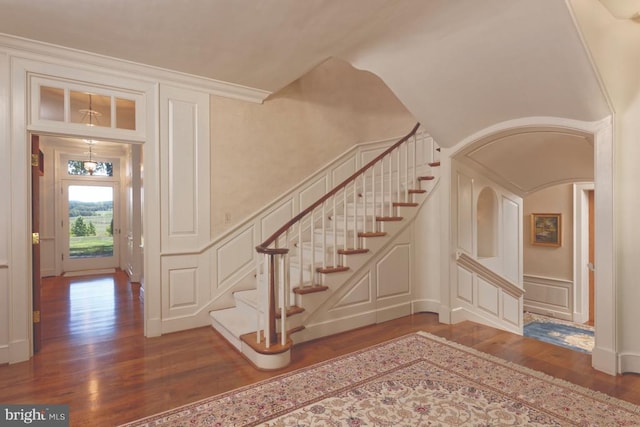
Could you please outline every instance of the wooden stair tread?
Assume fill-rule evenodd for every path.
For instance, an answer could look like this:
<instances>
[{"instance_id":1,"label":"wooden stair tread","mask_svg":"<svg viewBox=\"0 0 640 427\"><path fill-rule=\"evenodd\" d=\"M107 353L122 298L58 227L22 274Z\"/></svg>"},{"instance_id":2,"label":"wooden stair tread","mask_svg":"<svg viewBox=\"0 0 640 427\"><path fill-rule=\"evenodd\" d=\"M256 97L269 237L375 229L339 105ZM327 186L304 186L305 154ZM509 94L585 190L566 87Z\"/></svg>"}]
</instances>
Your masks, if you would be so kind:
<instances>
[{"instance_id":1,"label":"wooden stair tread","mask_svg":"<svg viewBox=\"0 0 640 427\"><path fill-rule=\"evenodd\" d=\"M402 221L403 219L403 217L397 216L378 216L377 218L376 216L376 221L382 221L380 222L389 221Z\"/></svg>"},{"instance_id":2,"label":"wooden stair tread","mask_svg":"<svg viewBox=\"0 0 640 427\"><path fill-rule=\"evenodd\" d=\"M395 207L415 207L419 206L419 203L411 202L394 202L393 205Z\"/></svg>"},{"instance_id":3,"label":"wooden stair tread","mask_svg":"<svg viewBox=\"0 0 640 427\"><path fill-rule=\"evenodd\" d=\"M329 266L325 267L320 267L316 268L316 272L324 274L327 274L340 272L344 272L349 270L348 266Z\"/></svg>"},{"instance_id":4,"label":"wooden stair tread","mask_svg":"<svg viewBox=\"0 0 640 427\"><path fill-rule=\"evenodd\" d=\"M432 167L436 167L440 166L440 161L435 161L437 162L432 162L428 164L428 165Z\"/></svg>"},{"instance_id":5,"label":"wooden stair tread","mask_svg":"<svg viewBox=\"0 0 640 427\"><path fill-rule=\"evenodd\" d=\"M421 181L425 181L434 180L435 178L435 177L430 175L428 176L422 176L418 177L418 180Z\"/></svg>"},{"instance_id":6,"label":"wooden stair tread","mask_svg":"<svg viewBox=\"0 0 640 427\"><path fill-rule=\"evenodd\" d=\"M423 194L427 192L427 190L421 189L409 189L408 192L410 194Z\"/></svg>"},{"instance_id":7,"label":"wooden stair tread","mask_svg":"<svg viewBox=\"0 0 640 427\"><path fill-rule=\"evenodd\" d=\"M295 306L290 306L287 310L287 317L304 312L306 310L302 307L297 306L293 305ZM277 309L276 314L276 318L281 318L281 311Z\"/></svg>"},{"instance_id":8,"label":"wooden stair tread","mask_svg":"<svg viewBox=\"0 0 640 427\"><path fill-rule=\"evenodd\" d=\"M287 333L288 336L297 332L299 332L305 329L305 326L301 325L296 327L295 327L288 330Z\"/></svg>"},{"instance_id":9,"label":"wooden stair tread","mask_svg":"<svg viewBox=\"0 0 640 427\"><path fill-rule=\"evenodd\" d=\"M360 232L358 233L358 237L365 237L363 238L372 237L383 237L387 235L387 233L385 232L380 231L378 232Z\"/></svg>"},{"instance_id":10,"label":"wooden stair tread","mask_svg":"<svg viewBox=\"0 0 640 427\"><path fill-rule=\"evenodd\" d=\"M256 337L256 332L253 332L240 336L241 341L245 343L251 347L257 353L270 355L271 354L278 354L283 353L287 351L292 347L293 343L291 339L288 337L285 346L280 343L281 337L278 333L278 339L277 343L271 344L267 349L262 330L260 333L262 338L260 343L257 342Z\"/></svg>"},{"instance_id":11,"label":"wooden stair tread","mask_svg":"<svg viewBox=\"0 0 640 427\"><path fill-rule=\"evenodd\" d=\"M341 249L337 250L337 253L341 255L346 255L361 254L368 253L370 249L362 248L350 248L346 249Z\"/></svg>"},{"instance_id":12,"label":"wooden stair tread","mask_svg":"<svg viewBox=\"0 0 640 427\"><path fill-rule=\"evenodd\" d=\"M297 287L292 290L295 294L302 295L318 292L320 292L328 290L329 288L328 286L320 285L310 285L312 286Z\"/></svg>"}]
</instances>

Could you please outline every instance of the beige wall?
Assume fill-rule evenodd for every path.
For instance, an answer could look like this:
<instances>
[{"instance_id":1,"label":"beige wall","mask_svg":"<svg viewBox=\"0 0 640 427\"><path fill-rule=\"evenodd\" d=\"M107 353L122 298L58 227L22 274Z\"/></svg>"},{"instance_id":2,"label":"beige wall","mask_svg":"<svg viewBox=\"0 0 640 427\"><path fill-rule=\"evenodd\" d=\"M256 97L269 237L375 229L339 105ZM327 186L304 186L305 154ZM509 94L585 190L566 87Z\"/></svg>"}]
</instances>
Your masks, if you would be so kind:
<instances>
[{"instance_id":1,"label":"beige wall","mask_svg":"<svg viewBox=\"0 0 640 427\"><path fill-rule=\"evenodd\" d=\"M409 132L416 121L385 84L373 74L355 69L345 62L331 59L317 67L298 80L271 96L261 105L215 96L211 96L212 233L214 238L237 224L357 143L379 140L403 135Z\"/></svg>"},{"instance_id":2,"label":"beige wall","mask_svg":"<svg viewBox=\"0 0 640 427\"><path fill-rule=\"evenodd\" d=\"M523 267L524 275L532 275L558 279L573 280L573 189L572 184L562 184L538 191L524 198L523 204L524 218L523 226L524 234ZM562 247L531 246L531 213L562 213Z\"/></svg>"}]
</instances>

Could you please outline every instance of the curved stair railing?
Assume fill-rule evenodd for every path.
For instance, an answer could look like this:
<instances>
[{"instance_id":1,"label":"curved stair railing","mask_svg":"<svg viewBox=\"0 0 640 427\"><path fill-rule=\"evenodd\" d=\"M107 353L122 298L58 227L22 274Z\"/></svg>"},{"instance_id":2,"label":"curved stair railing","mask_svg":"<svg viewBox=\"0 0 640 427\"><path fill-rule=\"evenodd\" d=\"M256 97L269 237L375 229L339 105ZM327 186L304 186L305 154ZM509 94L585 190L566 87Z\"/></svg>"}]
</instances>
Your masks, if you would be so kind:
<instances>
[{"instance_id":1,"label":"curved stair railing","mask_svg":"<svg viewBox=\"0 0 640 427\"><path fill-rule=\"evenodd\" d=\"M379 225L387 221L399 221L403 219L397 214L397 207L418 206L413 200L413 195L427 192L420 188L420 183L434 178L420 174L427 172L429 166L436 166L440 163L435 161L435 145L432 139L418 132L419 122L409 133L281 227L255 249L258 253L256 270L258 293L257 332L241 338L259 353L268 354L286 351L293 344L289 335L300 329L287 330L287 317L303 310L290 302L298 295L327 290L321 276L350 270L344 259L350 255L368 253L365 240L386 235Z\"/></svg>"}]
</instances>

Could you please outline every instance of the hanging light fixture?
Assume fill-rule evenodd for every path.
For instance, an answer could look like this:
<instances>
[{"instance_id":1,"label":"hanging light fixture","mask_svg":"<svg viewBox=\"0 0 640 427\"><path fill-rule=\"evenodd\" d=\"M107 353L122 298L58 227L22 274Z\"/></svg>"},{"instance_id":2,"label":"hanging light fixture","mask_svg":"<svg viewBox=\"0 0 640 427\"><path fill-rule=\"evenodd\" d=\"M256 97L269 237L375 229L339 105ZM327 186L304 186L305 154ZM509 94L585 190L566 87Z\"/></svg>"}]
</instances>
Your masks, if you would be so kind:
<instances>
[{"instance_id":1,"label":"hanging light fixture","mask_svg":"<svg viewBox=\"0 0 640 427\"><path fill-rule=\"evenodd\" d=\"M98 118L103 114L93 109L92 100L92 94L88 94L89 98L89 109L80 109L79 111L82 115L82 121L88 126L94 126L98 125Z\"/></svg>"},{"instance_id":2,"label":"hanging light fixture","mask_svg":"<svg viewBox=\"0 0 640 427\"><path fill-rule=\"evenodd\" d=\"M97 163L92 159L92 147L95 142L91 140L86 142L89 144L89 160L82 163L85 170L90 174L88 175L93 175L97 167Z\"/></svg>"}]
</instances>

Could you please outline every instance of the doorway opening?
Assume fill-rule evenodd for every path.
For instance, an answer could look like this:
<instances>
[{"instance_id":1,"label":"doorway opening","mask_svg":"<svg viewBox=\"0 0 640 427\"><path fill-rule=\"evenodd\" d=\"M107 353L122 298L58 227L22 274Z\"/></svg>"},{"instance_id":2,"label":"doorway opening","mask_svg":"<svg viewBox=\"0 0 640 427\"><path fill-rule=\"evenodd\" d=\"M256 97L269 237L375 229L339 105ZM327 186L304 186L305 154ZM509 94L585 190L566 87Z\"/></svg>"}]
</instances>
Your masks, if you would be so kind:
<instances>
[{"instance_id":1,"label":"doorway opening","mask_svg":"<svg viewBox=\"0 0 640 427\"><path fill-rule=\"evenodd\" d=\"M130 144L106 141L91 141L91 154L95 159L95 168L89 172L84 165L87 155L88 144L86 140L63 136L39 135L40 148L43 153L44 174L38 178L40 185L38 204L33 203L34 209L39 209L41 237L39 268L42 276L53 280L65 277L78 277L85 280L88 285L95 283L104 288L104 280L96 280L103 275L124 275L138 299L142 296L141 284L143 272L142 252L128 249L141 246L142 234L142 183L140 178L142 163L140 147ZM68 321L80 321L78 325L70 325L71 329L83 328L89 307L69 304ZM73 281L69 291L87 293L86 286L79 286ZM42 295L43 299L48 297L59 298L53 289ZM49 316L43 311L40 322L46 322ZM114 316L118 316L118 305L114 305ZM41 305L46 309L48 301L44 299ZM137 318L142 329L143 318ZM48 328L44 323L42 330L47 332ZM38 291L34 288L34 296Z\"/></svg>"}]
</instances>

